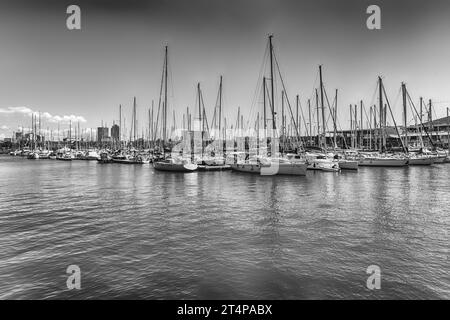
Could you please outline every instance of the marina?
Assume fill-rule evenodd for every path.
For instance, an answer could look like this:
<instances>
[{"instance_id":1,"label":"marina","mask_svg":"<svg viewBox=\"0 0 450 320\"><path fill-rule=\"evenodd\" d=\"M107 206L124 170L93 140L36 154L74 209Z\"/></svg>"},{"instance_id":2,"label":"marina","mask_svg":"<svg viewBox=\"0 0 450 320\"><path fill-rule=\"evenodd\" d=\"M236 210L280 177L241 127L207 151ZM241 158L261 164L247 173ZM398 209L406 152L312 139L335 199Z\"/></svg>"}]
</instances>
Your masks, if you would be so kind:
<instances>
[{"instance_id":1,"label":"marina","mask_svg":"<svg viewBox=\"0 0 450 320\"><path fill-rule=\"evenodd\" d=\"M187 107L186 112L182 114L182 126L177 128L175 109L171 121L169 117L169 62L168 46L165 46L156 120L153 101L148 113L146 133L138 134L144 127L138 125L137 98L133 97L131 121L128 140L122 129L126 124L122 111L122 105L119 105L119 125L114 123L109 137L109 129L103 125L97 129L97 140L85 139L79 123L74 127L76 138L72 139L72 122L62 142L58 127L58 140L49 139L41 131L41 113L31 115L31 127L27 135L23 130L15 133L14 150L12 140L9 149L2 148L12 156L25 156L29 159L53 159L66 161L79 160L97 160L101 163L140 164L152 164L156 170L176 172L209 171L230 169L235 171L259 173L263 175L305 175L307 170L334 172L342 170L358 170L359 166L378 167L401 167L411 165L430 165L449 162L450 115L447 107L446 126L437 129L434 136L434 124L443 123L442 119L432 122L433 107L431 98L426 107L421 96L419 113L405 84L401 83L403 126L398 125L381 76L378 76L375 92L378 96L378 106L374 105L367 110L362 100L359 107L350 105L350 130L345 133L341 128L338 110L338 88L331 104L323 81L323 66L319 65L318 72L319 84L315 91L315 120L311 115L311 102L308 98L308 116L306 120L297 93L295 109L291 106L273 44L273 35L269 35L258 83L262 98L261 110L251 112L256 118L245 119L238 106L235 126L227 127L227 118L223 117L223 79L221 75L212 118L208 119L201 86L197 82L195 106L199 108L197 115ZM281 84L281 101L277 102L276 88L276 83ZM409 125L408 112L413 113L414 125ZM314 120L317 135L313 136L312 124ZM424 108L427 108L428 122L424 119ZM438 136L441 131L447 132L446 138ZM277 112L281 107L281 117Z\"/></svg>"},{"instance_id":2,"label":"marina","mask_svg":"<svg viewBox=\"0 0 450 320\"><path fill-rule=\"evenodd\" d=\"M450 236L450 116L448 18L450 3L442 0L410 5L384 0L375 5L351 0L336 3L330 0L226 1L181 0L120 2L91 0L69 5L55 1L0 0L2 43L0 59L0 300L160 300L148 308L150 317L182 319L189 317L287 319L281 312L299 317L304 307L285 300L450 300L449 262ZM245 312L265 309L268 314Z\"/></svg>"}]
</instances>

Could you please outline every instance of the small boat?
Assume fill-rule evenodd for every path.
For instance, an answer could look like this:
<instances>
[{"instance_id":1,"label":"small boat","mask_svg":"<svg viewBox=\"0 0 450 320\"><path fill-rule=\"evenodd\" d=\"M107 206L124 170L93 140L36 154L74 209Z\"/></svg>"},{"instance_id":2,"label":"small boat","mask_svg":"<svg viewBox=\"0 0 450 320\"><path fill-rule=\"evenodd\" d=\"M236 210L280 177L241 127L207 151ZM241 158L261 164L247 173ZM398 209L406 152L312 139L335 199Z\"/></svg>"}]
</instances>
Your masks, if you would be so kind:
<instances>
[{"instance_id":1,"label":"small boat","mask_svg":"<svg viewBox=\"0 0 450 320\"><path fill-rule=\"evenodd\" d=\"M194 163L188 162L187 160L183 159L182 160L170 158L170 159L163 160L154 162L153 165L154 169L161 171L182 172L193 172L197 170L198 169L198 165Z\"/></svg>"},{"instance_id":2,"label":"small boat","mask_svg":"<svg viewBox=\"0 0 450 320\"><path fill-rule=\"evenodd\" d=\"M431 156L427 155L421 155L418 154L414 155L410 155L408 162L408 164L413 166L418 165L430 165L434 164L436 157Z\"/></svg>"},{"instance_id":3,"label":"small boat","mask_svg":"<svg viewBox=\"0 0 450 320\"><path fill-rule=\"evenodd\" d=\"M339 159L338 162L339 168L341 168L343 170L358 170L359 164L357 160L351 160L343 159Z\"/></svg>"},{"instance_id":4,"label":"small boat","mask_svg":"<svg viewBox=\"0 0 450 320\"><path fill-rule=\"evenodd\" d=\"M56 160L67 161L71 161L75 158L74 157L72 153L65 153L57 155Z\"/></svg>"},{"instance_id":5,"label":"small boat","mask_svg":"<svg viewBox=\"0 0 450 320\"><path fill-rule=\"evenodd\" d=\"M105 152L101 152L99 158L96 160L100 163L112 163L113 161L112 162L112 157L110 156L108 152L104 151Z\"/></svg>"},{"instance_id":6,"label":"small boat","mask_svg":"<svg viewBox=\"0 0 450 320\"><path fill-rule=\"evenodd\" d=\"M76 151L73 159L76 160L84 160L84 156L85 156L84 152L80 151L77 151L77 153Z\"/></svg>"},{"instance_id":7,"label":"small boat","mask_svg":"<svg viewBox=\"0 0 450 320\"><path fill-rule=\"evenodd\" d=\"M226 164L222 165L198 165L198 170L201 171L218 171L231 170L231 166Z\"/></svg>"},{"instance_id":8,"label":"small boat","mask_svg":"<svg viewBox=\"0 0 450 320\"><path fill-rule=\"evenodd\" d=\"M85 156L84 154L83 160L98 160L100 156L99 155L97 152L98 151L92 150L88 150L87 152L86 150Z\"/></svg>"},{"instance_id":9,"label":"small boat","mask_svg":"<svg viewBox=\"0 0 450 320\"><path fill-rule=\"evenodd\" d=\"M12 156L17 156L21 154L21 150L17 149L18 150L12 151L8 154Z\"/></svg>"},{"instance_id":10,"label":"small boat","mask_svg":"<svg viewBox=\"0 0 450 320\"><path fill-rule=\"evenodd\" d=\"M112 162L116 163L127 164L149 164L150 162L150 160L143 157L144 156L139 155L135 156L129 155L117 155L112 157Z\"/></svg>"},{"instance_id":11,"label":"small boat","mask_svg":"<svg viewBox=\"0 0 450 320\"><path fill-rule=\"evenodd\" d=\"M331 162L327 161L329 162L319 162L318 164L319 166L321 171L328 172L339 172L341 169L338 162Z\"/></svg>"},{"instance_id":12,"label":"small boat","mask_svg":"<svg viewBox=\"0 0 450 320\"><path fill-rule=\"evenodd\" d=\"M43 150L39 152L39 158L42 159L49 159L50 152L47 150Z\"/></svg>"},{"instance_id":13,"label":"small boat","mask_svg":"<svg viewBox=\"0 0 450 320\"><path fill-rule=\"evenodd\" d=\"M324 155L326 154L314 153L306 152L305 157L306 155L306 160L308 165L307 169L309 170L330 171L339 171L340 169L339 160L336 159L330 156Z\"/></svg>"},{"instance_id":14,"label":"small boat","mask_svg":"<svg viewBox=\"0 0 450 320\"><path fill-rule=\"evenodd\" d=\"M438 155L433 159L435 159L434 163L439 164L441 164L445 162L447 158L447 156L445 155Z\"/></svg>"},{"instance_id":15,"label":"small boat","mask_svg":"<svg viewBox=\"0 0 450 320\"><path fill-rule=\"evenodd\" d=\"M318 158L314 159L311 159L307 160L308 167L307 168L308 170L329 171L338 171L340 170L340 166L339 161L325 158Z\"/></svg>"},{"instance_id":16,"label":"small boat","mask_svg":"<svg viewBox=\"0 0 450 320\"><path fill-rule=\"evenodd\" d=\"M439 149L433 152L427 149L424 149L423 152L424 156L425 155L434 157L434 163L437 164L441 164L446 162L448 156L447 152L441 149Z\"/></svg>"},{"instance_id":17,"label":"small boat","mask_svg":"<svg viewBox=\"0 0 450 320\"><path fill-rule=\"evenodd\" d=\"M38 151L32 151L34 152L30 152L27 156L27 159L39 159L40 157L40 155Z\"/></svg>"},{"instance_id":18,"label":"small boat","mask_svg":"<svg viewBox=\"0 0 450 320\"><path fill-rule=\"evenodd\" d=\"M363 156L359 161L359 166L385 167L403 167L408 165L408 158L400 157L391 157L376 155L372 155L374 156Z\"/></svg>"},{"instance_id":19,"label":"small boat","mask_svg":"<svg viewBox=\"0 0 450 320\"><path fill-rule=\"evenodd\" d=\"M260 174L261 172L261 163L260 163L256 161L251 161L253 162L238 162L230 165L232 170L234 171L250 173L255 173Z\"/></svg>"},{"instance_id":20,"label":"small boat","mask_svg":"<svg viewBox=\"0 0 450 320\"><path fill-rule=\"evenodd\" d=\"M225 159L222 157L202 157L204 158L199 161L197 159L198 166L198 170L201 171L217 171L230 170L231 166L227 164L226 163Z\"/></svg>"},{"instance_id":21,"label":"small boat","mask_svg":"<svg viewBox=\"0 0 450 320\"><path fill-rule=\"evenodd\" d=\"M270 158L254 157L248 161L242 161L231 165L231 169L238 172L255 173L262 175L306 175L307 167L307 163L304 161L295 159L279 158Z\"/></svg>"},{"instance_id":22,"label":"small boat","mask_svg":"<svg viewBox=\"0 0 450 320\"><path fill-rule=\"evenodd\" d=\"M283 158L269 158L264 160L263 160L260 174L263 175L302 175L302 176L306 175L307 167L308 166L306 162L302 160L298 160L293 158L289 159Z\"/></svg>"}]
</instances>

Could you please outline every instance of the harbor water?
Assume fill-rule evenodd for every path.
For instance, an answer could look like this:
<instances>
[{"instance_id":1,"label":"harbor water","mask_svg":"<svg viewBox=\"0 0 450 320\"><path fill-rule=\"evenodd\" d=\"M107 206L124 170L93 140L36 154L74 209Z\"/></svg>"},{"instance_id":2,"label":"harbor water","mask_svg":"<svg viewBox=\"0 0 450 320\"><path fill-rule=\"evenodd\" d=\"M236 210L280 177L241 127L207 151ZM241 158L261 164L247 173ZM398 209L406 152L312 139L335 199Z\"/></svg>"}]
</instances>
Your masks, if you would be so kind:
<instances>
[{"instance_id":1,"label":"harbor water","mask_svg":"<svg viewBox=\"0 0 450 320\"><path fill-rule=\"evenodd\" d=\"M0 156L0 299L134 299L342 299L450 299L449 261L450 199L450 164L403 168L362 168L354 172L308 172L306 176L261 176L228 171L183 173L157 172L149 165L100 164L95 161L72 161L30 160L18 157ZM68 265L78 265L81 271L81 289L69 290L66 285ZM381 289L367 289L367 268L372 265L380 266L381 274Z\"/></svg>"}]
</instances>

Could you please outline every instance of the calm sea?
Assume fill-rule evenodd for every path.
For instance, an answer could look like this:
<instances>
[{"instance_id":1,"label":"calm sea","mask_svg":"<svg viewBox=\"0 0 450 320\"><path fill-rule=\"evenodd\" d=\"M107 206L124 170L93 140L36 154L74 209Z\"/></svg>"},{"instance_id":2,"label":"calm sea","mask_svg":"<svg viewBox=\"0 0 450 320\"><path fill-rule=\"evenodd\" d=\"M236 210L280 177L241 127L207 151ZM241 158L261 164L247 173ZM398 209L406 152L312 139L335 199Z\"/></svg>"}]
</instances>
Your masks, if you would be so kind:
<instances>
[{"instance_id":1,"label":"calm sea","mask_svg":"<svg viewBox=\"0 0 450 320\"><path fill-rule=\"evenodd\" d=\"M326 173L309 171L306 177L282 176L261 176L231 172L167 173L154 171L151 165L100 164L86 161L29 160L10 156L0 156L0 299L131 298L160 299L338 299L342 298L383 299L390 298L411 299L450 298L449 262L450 198L450 164L428 167L394 168L362 168L357 172ZM366 268L375 264L381 268L381 289L369 290L366 286L367 277ZM71 264L81 268L81 290L68 290L66 269Z\"/></svg>"}]
</instances>

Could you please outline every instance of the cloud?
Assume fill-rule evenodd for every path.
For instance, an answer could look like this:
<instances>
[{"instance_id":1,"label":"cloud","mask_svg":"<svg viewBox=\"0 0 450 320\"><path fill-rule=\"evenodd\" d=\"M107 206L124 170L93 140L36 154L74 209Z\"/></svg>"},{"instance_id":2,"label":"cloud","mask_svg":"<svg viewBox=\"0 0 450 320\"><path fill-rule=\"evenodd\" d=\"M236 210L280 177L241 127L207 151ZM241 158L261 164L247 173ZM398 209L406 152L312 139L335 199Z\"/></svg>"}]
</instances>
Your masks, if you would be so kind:
<instances>
[{"instance_id":1,"label":"cloud","mask_svg":"<svg viewBox=\"0 0 450 320\"><path fill-rule=\"evenodd\" d=\"M2 125L0 128L2 130L9 130L9 127L5 125Z\"/></svg>"},{"instance_id":2,"label":"cloud","mask_svg":"<svg viewBox=\"0 0 450 320\"><path fill-rule=\"evenodd\" d=\"M67 124L71 121L74 123L79 122L84 123L88 121L85 118L81 116L70 114L72 115L52 115L47 112L41 112L41 119L47 121L51 123L57 123L59 122L63 124ZM30 116L33 114L38 117L39 115L39 111L34 111L27 107L19 106L21 107L14 107L0 108L0 114L16 114Z\"/></svg>"}]
</instances>

